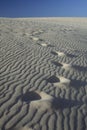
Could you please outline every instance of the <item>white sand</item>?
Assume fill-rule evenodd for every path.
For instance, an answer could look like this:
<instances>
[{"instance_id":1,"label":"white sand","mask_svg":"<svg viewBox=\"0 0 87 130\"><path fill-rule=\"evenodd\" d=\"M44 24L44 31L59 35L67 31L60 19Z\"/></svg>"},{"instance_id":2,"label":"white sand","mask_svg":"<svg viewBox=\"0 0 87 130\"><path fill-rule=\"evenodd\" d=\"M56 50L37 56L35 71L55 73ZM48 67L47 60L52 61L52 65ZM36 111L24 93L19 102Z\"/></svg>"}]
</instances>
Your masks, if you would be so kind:
<instances>
[{"instance_id":1,"label":"white sand","mask_svg":"<svg viewBox=\"0 0 87 130\"><path fill-rule=\"evenodd\" d=\"M72 69L72 65L70 64L64 63L60 63L63 65L62 68L67 69Z\"/></svg>"},{"instance_id":2,"label":"white sand","mask_svg":"<svg viewBox=\"0 0 87 130\"><path fill-rule=\"evenodd\" d=\"M0 130L87 130L87 18L26 18L14 19L0 18Z\"/></svg>"}]
</instances>

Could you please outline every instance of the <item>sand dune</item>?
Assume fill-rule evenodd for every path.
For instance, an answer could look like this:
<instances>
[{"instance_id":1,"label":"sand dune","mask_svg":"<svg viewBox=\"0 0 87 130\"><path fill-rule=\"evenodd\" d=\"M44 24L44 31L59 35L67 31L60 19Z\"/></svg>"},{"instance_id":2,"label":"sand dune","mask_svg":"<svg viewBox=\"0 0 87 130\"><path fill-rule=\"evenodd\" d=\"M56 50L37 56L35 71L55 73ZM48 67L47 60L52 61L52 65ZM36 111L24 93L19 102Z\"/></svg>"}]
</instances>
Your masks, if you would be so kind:
<instances>
[{"instance_id":1,"label":"sand dune","mask_svg":"<svg viewBox=\"0 0 87 130\"><path fill-rule=\"evenodd\" d=\"M30 18L24 19L26 18L14 19L0 18L0 130L87 130L87 18Z\"/></svg>"}]
</instances>

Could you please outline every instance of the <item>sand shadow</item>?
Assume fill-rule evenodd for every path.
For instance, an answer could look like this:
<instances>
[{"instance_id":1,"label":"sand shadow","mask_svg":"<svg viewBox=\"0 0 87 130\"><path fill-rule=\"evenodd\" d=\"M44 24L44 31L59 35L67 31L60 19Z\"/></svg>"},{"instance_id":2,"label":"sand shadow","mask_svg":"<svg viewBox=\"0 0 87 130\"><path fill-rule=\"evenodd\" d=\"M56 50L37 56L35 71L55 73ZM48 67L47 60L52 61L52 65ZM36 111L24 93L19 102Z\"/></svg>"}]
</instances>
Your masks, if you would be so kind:
<instances>
[{"instance_id":1,"label":"sand shadow","mask_svg":"<svg viewBox=\"0 0 87 130\"><path fill-rule=\"evenodd\" d=\"M26 92L26 93L22 95L22 101L29 103L32 101L39 100L41 99L41 96L37 93L33 91L29 91L31 92Z\"/></svg>"},{"instance_id":2,"label":"sand shadow","mask_svg":"<svg viewBox=\"0 0 87 130\"><path fill-rule=\"evenodd\" d=\"M47 47L56 47L54 45L50 44L49 43Z\"/></svg>"},{"instance_id":3,"label":"sand shadow","mask_svg":"<svg viewBox=\"0 0 87 130\"><path fill-rule=\"evenodd\" d=\"M73 100L61 98L54 98L53 103L53 108L57 110L60 109L70 108L76 106L84 104L80 101Z\"/></svg>"},{"instance_id":4,"label":"sand shadow","mask_svg":"<svg viewBox=\"0 0 87 130\"><path fill-rule=\"evenodd\" d=\"M87 67L77 65L73 65L73 68L76 70L86 72L87 71Z\"/></svg>"},{"instance_id":5,"label":"sand shadow","mask_svg":"<svg viewBox=\"0 0 87 130\"><path fill-rule=\"evenodd\" d=\"M71 58L73 58L77 57L77 55L66 53L66 57L67 56Z\"/></svg>"},{"instance_id":6,"label":"sand shadow","mask_svg":"<svg viewBox=\"0 0 87 130\"><path fill-rule=\"evenodd\" d=\"M74 80L76 79L72 80L72 78L70 84L73 88L78 89L79 89L87 84L87 82L79 80Z\"/></svg>"}]
</instances>

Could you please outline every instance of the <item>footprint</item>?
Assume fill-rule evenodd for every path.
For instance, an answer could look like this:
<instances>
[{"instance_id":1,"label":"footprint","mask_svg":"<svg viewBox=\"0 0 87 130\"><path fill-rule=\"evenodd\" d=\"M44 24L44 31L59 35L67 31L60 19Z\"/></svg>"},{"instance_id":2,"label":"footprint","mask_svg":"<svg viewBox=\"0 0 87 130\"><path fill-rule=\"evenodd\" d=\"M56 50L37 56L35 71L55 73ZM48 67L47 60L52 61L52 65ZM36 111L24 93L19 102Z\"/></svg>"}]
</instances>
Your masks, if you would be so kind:
<instances>
[{"instance_id":1,"label":"footprint","mask_svg":"<svg viewBox=\"0 0 87 130\"><path fill-rule=\"evenodd\" d=\"M41 97L37 92L31 91L29 92L25 92L27 93L23 94L22 99L23 101L28 103L32 101L39 100L41 99Z\"/></svg>"},{"instance_id":2,"label":"footprint","mask_svg":"<svg viewBox=\"0 0 87 130\"><path fill-rule=\"evenodd\" d=\"M40 43L36 43L39 45L45 47L47 47L47 44L44 42Z\"/></svg>"},{"instance_id":3,"label":"footprint","mask_svg":"<svg viewBox=\"0 0 87 130\"><path fill-rule=\"evenodd\" d=\"M68 70L68 69L72 69L72 65L65 63L61 63L63 62L59 63L61 62L52 61L53 64L57 66Z\"/></svg>"},{"instance_id":4,"label":"footprint","mask_svg":"<svg viewBox=\"0 0 87 130\"><path fill-rule=\"evenodd\" d=\"M32 35L39 35L44 32L42 31L44 30L36 30L38 31L34 31L33 30Z\"/></svg>"},{"instance_id":5,"label":"footprint","mask_svg":"<svg viewBox=\"0 0 87 130\"><path fill-rule=\"evenodd\" d=\"M36 31L31 34L34 35L40 34L38 33L40 32Z\"/></svg>"},{"instance_id":6,"label":"footprint","mask_svg":"<svg viewBox=\"0 0 87 130\"><path fill-rule=\"evenodd\" d=\"M68 79L64 77L60 76L57 77L60 79L60 84L69 85L71 81Z\"/></svg>"},{"instance_id":7,"label":"footprint","mask_svg":"<svg viewBox=\"0 0 87 130\"><path fill-rule=\"evenodd\" d=\"M61 64L63 65L62 68L67 69L72 69L72 65L71 64L63 63Z\"/></svg>"},{"instance_id":8,"label":"footprint","mask_svg":"<svg viewBox=\"0 0 87 130\"><path fill-rule=\"evenodd\" d=\"M63 67L63 64L59 62L55 61L52 61L53 64L59 67Z\"/></svg>"},{"instance_id":9,"label":"footprint","mask_svg":"<svg viewBox=\"0 0 87 130\"><path fill-rule=\"evenodd\" d=\"M51 77L47 79L47 81L54 84L55 83L61 82L59 81L61 80L57 77L53 75L52 77L51 75Z\"/></svg>"},{"instance_id":10,"label":"footprint","mask_svg":"<svg viewBox=\"0 0 87 130\"><path fill-rule=\"evenodd\" d=\"M57 51L55 51L50 52L54 55L62 56L66 56L67 55L63 52Z\"/></svg>"},{"instance_id":11,"label":"footprint","mask_svg":"<svg viewBox=\"0 0 87 130\"><path fill-rule=\"evenodd\" d=\"M40 44L43 46L49 46L45 43Z\"/></svg>"},{"instance_id":12,"label":"footprint","mask_svg":"<svg viewBox=\"0 0 87 130\"><path fill-rule=\"evenodd\" d=\"M43 39L39 39L39 43L36 43L39 45L45 47L49 46L48 45Z\"/></svg>"},{"instance_id":13,"label":"footprint","mask_svg":"<svg viewBox=\"0 0 87 130\"><path fill-rule=\"evenodd\" d=\"M37 44L44 47L55 47L49 43L45 42L44 40L40 39L40 43Z\"/></svg>"},{"instance_id":14,"label":"footprint","mask_svg":"<svg viewBox=\"0 0 87 130\"><path fill-rule=\"evenodd\" d=\"M64 77L60 76L53 76L55 75L52 76L48 79L46 80L51 83L56 87L57 87L57 86L61 88L63 85L64 88L69 87L71 81L68 79Z\"/></svg>"},{"instance_id":15,"label":"footprint","mask_svg":"<svg viewBox=\"0 0 87 130\"><path fill-rule=\"evenodd\" d=\"M77 57L77 55L71 54L66 53L58 51L52 51L51 53L54 55L58 55L60 57L65 57L63 56L71 57L69 58Z\"/></svg>"},{"instance_id":16,"label":"footprint","mask_svg":"<svg viewBox=\"0 0 87 130\"><path fill-rule=\"evenodd\" d=\"M37 37L30 36L31 39L35 41L38 41L40 39Z\"/></svg>"},{"instance_id":17,"label":"footprint","mask_svg":"<svg viewBox=\"0 0 87 130\"><path fill-rule=\"evenodd\" d=\"M66 70L70 70L71 69L77 71L81 71L86 72L87 71L87 67L86 66L84 67L85 66L73 65L61 62L53 61L52 62L53 64Z\"/></svg>"},{"instance_id":18,"label":"footprint","mask_svg":"<svg viewBox=\"0 0 87 130\"><path fill-rule=\"evenodd\" d=\"M33 36L30 35L30 39L32 39L32 40L37 42L38 40L38 43L37 44L41 46L46 47L50 45L48 44L44 41L44 40L37 37Z\"/></svg>"},{"instance_id":19,"label":"footprint","mask_svg":"<svg viewBox=\"0 0 87 130\"><path fill-rule=\"evenodd\" d=\"M39 30L40 34L41 33L45 32L43 30Z\"/></svg>"},{"instance_id":20,"label":"footprint","mask_svg":"<svg viewBox=\"0 0 87 130\"><path fill-rule=\"evenodd\" d=\"M46 109L47 109L52 107L53 97L49 95L44 92L35 91L32 91L28 92L24 94L23 93L22 100L22 101L28 103L35 108L39 109L37 108Z\"/></svg>"},{"instance_id":21,"label":"footprint","mask_svg":"<svg viewBox=\"0 0 87 130\"><path fill-rule=\"evenodd\" d=\"M28 36L32 37L32 34L30 33L25 33L21 34L24 36Z\"/></svg>"},{"instance_id":22,"label":"footprint","mask_svg":"<svg viewBox=\"0 0 87 130\"><path fill-rule=\"evenodd\" d=\"M45 110L54 110L68 108L78 105L82 104L80 103L82 102L77 102L75 99L75 101L62 98L58 98L47 94L48 93L37 91L30 91L32 92L28 92L32 94L26 96L29 97L30 95L31 98L29 100L30 104L31 108L35 108L42 111ZM61 78L61 82L63 80L64 84L66 82L66 80L65 82L63 78L62 80ZM40 99L36 100L35 100L39 95ZM33 130L31 129L29 128L29 130ZM24 129L22 130L26 130L28 129ZM26 94L27 93L23 94L26 95ZM21 129L16 129L19 130ZM31 99L34 98L32 99L34 100L32 100ZM31 100L31 101L30 103L30 100Z\"/></svg>"}]
</instances>

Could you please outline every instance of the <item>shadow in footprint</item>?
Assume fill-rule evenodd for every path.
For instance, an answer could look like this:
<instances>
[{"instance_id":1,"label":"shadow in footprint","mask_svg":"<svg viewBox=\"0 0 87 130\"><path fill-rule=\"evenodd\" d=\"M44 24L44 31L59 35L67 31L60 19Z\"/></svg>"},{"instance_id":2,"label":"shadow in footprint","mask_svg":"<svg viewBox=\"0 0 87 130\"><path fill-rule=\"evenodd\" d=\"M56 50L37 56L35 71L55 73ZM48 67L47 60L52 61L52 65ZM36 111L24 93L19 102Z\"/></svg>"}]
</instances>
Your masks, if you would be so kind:
<instances>
[{"instance_id":1,"label":"shadow in footprint","mask_svg":"<svg viewBox=\"0 0 87 130\"><path fill-rule=\"evenodd\" d=\"M46 42L42 39L39 39L40 42Z\"/></svg>"},{"instance_id":2,"label":"shadow in footprint","mask_svg":"<svg viewBox=\"0 0 87 130\"><path fill-rule=\"evenodd\" d=\"M24 101L28 103L32 101L39 100L41 99L41 96L35 92L31 91L30 92L26 92L26 93L22 95L22 101Z\"/></svg>"},{"instance_id":3,"label":"shadow in footprint","mask_svg":"<svg viewBox=\"0 0 87 130\"><path fill-rule=\"evenodd\" d=\"M56 47L54 45L48 44L48 47Z\"/></svg>"},{"instance_id":4,"label":"shadow in footprint","mask_svg":"<svg viewBox=\"0 0 87 130\"><path fill-rule=\"evenodd\" d=\"M87 82L79 80L74 80L76 79L72 80L71 78L71 82L70 85L76 89L80 89L79 88L86 85L87 83Z\"/></svg>"},{"instance_id":5,"label":"shadow in footprint","mask_svg":"<svg viewBox=\"0 0 87 130\"><path fill-rule=\"evenodd\" d=\"M57 78L57 77L53 75L54 76L52 76L46 80L51 83L55 83L60 82L59 78Z\"/></svg>"},{"instance_id":6,"label":"shadow in footprint","mask_svg":"<svg viewBox=\"0 0 87 130\"><path fill-rule=\"evenodd\" d=\"M51 51L51 54L56 55L57 55L59 54L53 51Z\"/></svg>"},{"instance_id":7,"label":"shadow in footprint","mask_svg":"<svg viewBox=\"0 0 87 130\"><path fill-rule=\"evenodd\" d=\"M61 63L54 61L52 61L53 64L57 66L62 67L63 65Z\"/></svg>"},{"instance_id":8,"label":"shadow in footprint","mask_svg":"<svg viewBox=\"0 0 87 130\"><path fill-rule=\"evenodd\" d=\"M82 105L82 102L74 100L72 100L61 98L55 98L53 101L53 105L54 109L58 110L56 109L61 109L70 108L75 106Z\"/></svg>"}]
</instances>

